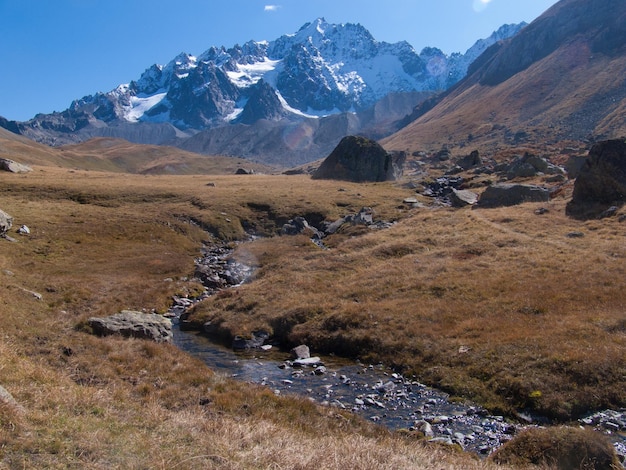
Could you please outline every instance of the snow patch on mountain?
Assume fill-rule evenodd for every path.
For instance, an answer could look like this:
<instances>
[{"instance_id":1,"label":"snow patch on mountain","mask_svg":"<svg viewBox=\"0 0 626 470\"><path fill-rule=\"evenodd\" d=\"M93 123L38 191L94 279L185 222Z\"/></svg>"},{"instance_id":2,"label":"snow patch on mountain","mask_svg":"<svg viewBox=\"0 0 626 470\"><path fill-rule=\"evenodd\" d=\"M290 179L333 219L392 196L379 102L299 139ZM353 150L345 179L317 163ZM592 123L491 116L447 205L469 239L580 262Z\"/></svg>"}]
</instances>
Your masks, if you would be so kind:
<instances>
[{"instance_id":1,"label":"snow patch on mountain","mask_svg":"<svg viewBox=\"0 0 626 470\"><path fill-rule=\"evenodd\" d=\"M281 61L279 60L272 60L266 57L261 61L248 64L246 63L236 63L236 70L226 72L231 81L237 86L241 88L246 88L251 85L255 84L269 73L274 70Z\"/></svg>"},{"instance_id":2,"label":"snow patch on mountain","mask_svg":"<svg viewBox=\"0 0 626 470\"><path fill-rule=\"evenodd\" d=\"M138 122L143 117L145 113L163 100L167 94L166 91L149 96L130 96L130 106L126 108L125 117L129 122Z\"/></svg>"}]
</instances>

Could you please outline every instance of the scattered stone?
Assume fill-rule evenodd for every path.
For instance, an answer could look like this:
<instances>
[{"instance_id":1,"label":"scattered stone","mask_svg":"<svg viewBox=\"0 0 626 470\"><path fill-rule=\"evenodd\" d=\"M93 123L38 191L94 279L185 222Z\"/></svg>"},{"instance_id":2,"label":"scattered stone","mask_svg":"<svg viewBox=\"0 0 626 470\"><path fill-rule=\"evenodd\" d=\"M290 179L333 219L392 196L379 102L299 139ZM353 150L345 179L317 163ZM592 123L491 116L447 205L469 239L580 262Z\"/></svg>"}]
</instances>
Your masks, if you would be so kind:
<instances>
[{"instance_id":1,"label":"scattered stone","mask_svg":"<svg viewBox=\"0 0 626 470\"><path fill-rule=\"evenodd\" d=\"M31 232L28 226L24 225L22 225L17 231L18 234L25 235L29 235Z\"/></svg>"},{"instance_id":2,"label":"scattered stone","mask_svg":"<svg viewBox=\"0 0 626 470\"><path fill-rule=\"evenodd\" d=\"M427 437L431 438L435 436L434 432L431 426L427 421L423 420L418 420L420 421L415 422L414 426L415 430L416 430L423 433L425 437Z\"/></svg>"},{"instance_id":3,"label":"scattered stone","mask_svg":"<svg viewBox=\"0 0 626 470\"><path fill-rule=\"evenodd\" d=\"M537 215L542 215L547 213L550 211L546 208L542 207L537 209L533 212Z\"/></svg>"},{"instance_id":4,"label":"scattered stone","mask_svg":"<svg viewBox=\"0 0 626 470\"><path fill-rule=\"evenodd\" d=\"M483 208L493 208L505 206L510 206L520 204L527 202L547 202L549 199L549 192L547 188L534 185L508 184L496 184L487 187L480 197L477 206Z\"/></svg>"},{"instance_id":5,"label":"scattered stone","mask_svg":"<svg viewBox=\"0 0 626 470\"><path fill-rule=\"evenodd\" d=\"M300 345L295 347L290 350L290 353L294 359L306 359L311 357L310 354L310 350L308 346L304 345Z\"/></svg>"},{"instance_id":6,"label":"scattered stone","mask_svg":"<svg viewBox=\"0 0 626 470\"><path fill-rule=\"evenodd\" d=\"M473 150L469 155L462 157L458 160L457 159L456 165L460 167L461 169L465 171L475 167L477 167L483 164L483 162L478 151L479 150Z\"/></svg>"},{"instance_id":7,"label":"scattered stone","mask_svg":"<svg viewBox=\"0 0 626 470\"><path fill-rule=\"evenodd\" d=\"M238 168L235 173L237 175L250 175L254 174L254 170L250 169Z\"/></svg>"},{"instance_id":8,"label":"scattered stone","mask_svg":"<svg viewBox=\"0 0 626 470\"><path fill-rule=\"evenodd\" d=\"M0 170L9 172L14 173L27 173L33 170L28 166L14 161L10 159L0 158Z\"/></svg>"},{"instance_id":9,"label":"scattered stone","mask_svg":"<svg viewBox=\"0 0 626 470\"><path fill-rule=\"evenodd\" d=\"M233 339L232 346L233 350L243 350L256 349L261 348L264 344L270 337L269 333L265 331L260 330L251 333L250 337L237 336Z\"/></svg>"},{"instance_id":10,"label":"scattered stone","mask_svg":"<svg viewBox=\"0 0 626 470\"><path fill-rule=\"evenodd\" d=\"M565 235L569 238L582 238L584 237L584 233L579 231L573 231L575 232L570 232Z\"/></svg>"},{"instance_id":11,"label":"scattered stone","mask_svg":"<svg viewBox=\"0 0 626 470\"><path fill-rule=\"evenodd\" d=\"M452 187L452 191L449 195L450 202L453 207L463 207L476 204L478 201L478 195L470 190L458 190Z\"/></svg>"},{"instance_id":12,"label":"scattered stone","mask_svg":"<svg viewBox=\"0 0 626 470\"><path fill-rule=\"evenodd\" d=\"M203 250L203 256L196 260L196 264L194 276L202 283L207 290L207 295L223 289L241 284L248 278L252 270L252 268L236 261L232 257L232 248L221 245L217 245Z\"/></svg>"},{"instance_id":13,"label":"scattered stone","mask_svg":"<svg viewBox=\"0 0 626 470\"><path fill-rule=\"evenodd\" d=\"M23 407L17 402L10 392L9 392L0 384L0 403L7 405L13 408L18 411L23 411Z\"/></svg>"},{"instance_id":14,"label":"scattered stone","mask_svg":"<svg viewBox=\"0 0 626 470\"><path fill-rule=\"evenodd\" d=\"M607 209L601 213L599 214L598 218L601 219L615 216L618 210L618 206L612 206Z\"/></svg>"},{"instance_id":15,"label":"scattered stone","mask_svg":"<svg viewBox=\"0 0 626 470\"><path fill-rule=\"evenodd\" d=\"M1 210L0 211L0 236L4 235L11 229L13 222L13 217Z\"/></svg>"},{"instance_id":16,"label":"scattered stone","mask_svg":"<svg viewBox=\"0 0 626 470\"><path fill-rule=\"evenodd\" d=\"M105 318L93 317L88 320L88 323L93 330L95 334L102 336L117 334L127 337L139 338L152 340L158 342L171 342L173 337L171 320L160 315L154 314L150 314L134 311L125 310L117 314Z\"/></svg>"},{"instance_id":17,"label":"scattered stone","mask_svg":"<svg viewBox=\"0 0 626 470\"><path fill-rule=\"evenodd\" d=\"M563 174L564 170L557 166L550 163L545 159L531 154L526 153L523 157L519 157L513 161L507 170L507 179L533 177L542 174L549 174L554 175Z\"/></svg>"},{"instance_id":18,"label":"scattered stone","mask_svg":"<svg viewBox=\"0 0 626 470\"><path fill-rule=\"evenodd\" d=\"M449 198L454 189L459 189L464 182L463 178L459 176L442 176L429 183L425 183L425 188L422 194L425 196L436 198L443 204L450 204L450 200Z\"/></svg>"},{"instance_id":19,"label":"scattered stone","mask_svg":"<svg viewBox=\"0 0 626 470\"><path fill-rule=\"evenodd\" d=\"M301 367L306 366L316 367L317 366L324 365L319 357L313 357L296 359L292 363L293 366L297 366Z\"/></svg>"},{"instance_id":20,"label":"scattered stone","mask_svg":"<svg viewBox=\"0 0 626 470\"><path fill-rule=\"evenodd\" d=\"M322 375L326 374L327 370L325 366L319 366L315 368L313 372L316 375Z\"/></svg>"},{"instance_id":21,"label":"scattered stone","mask_svg":"<svg viewBox=\"0 0 626 470\"><path fill-rule=\"evenodd\" d=\"M298 216L284 224L281 230L281 235L296 235L304 233L308 233L312 237L319 239L323 238L324 234L315 228L310 225L304 217Z\"/></svg>"}]
</instances>

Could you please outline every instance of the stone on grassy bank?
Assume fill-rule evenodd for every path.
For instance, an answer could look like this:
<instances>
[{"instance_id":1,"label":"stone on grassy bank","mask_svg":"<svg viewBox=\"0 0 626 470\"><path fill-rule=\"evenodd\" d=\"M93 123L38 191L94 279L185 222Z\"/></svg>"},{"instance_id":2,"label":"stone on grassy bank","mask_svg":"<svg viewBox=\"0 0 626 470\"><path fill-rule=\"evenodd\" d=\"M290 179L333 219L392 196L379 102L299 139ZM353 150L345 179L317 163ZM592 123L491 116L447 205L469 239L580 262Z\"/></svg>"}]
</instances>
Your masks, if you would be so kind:
<instances>
[{"instance_id":1,"label":"stone on grassy bank","mask_svg":"<svg viewBox=\"0 0 626 470\"><path fill-rule=\"evenodd\" d=\"M14 173L24 173L32 171L32 169L26 165L19 163L9 159L0 158L0 170L9 172Z\"/></svg>"},{"instance_id":2,"label":"stone on grassy bank","mask_svg":"<svg viewBox=\"0 0 626 470\"><path fill-rule=\"evenodd\" d=\"M89 325L97 335L104 336L117 334L127 337L131 337L152 340L158 342L171 342L173 338L172 328L172 324L169 319L157 314L150 314L134 311L125 310L117 314L107 317L93 317L88 320Z\"/></svg>"},{"instance_id":3,"label":"stone on grassy bank","mask_svg":"<svg viewBox=\"0 0 626 470\"><path fill-rule=\"evenodd\" d=\"M13 222L13 217L1 210L0 211L0 236L4 235L11 229Z\"/></svg>"},{"instance_id":4,"label":"stone on grassy bank","mask_svg":"<svg viewBox=\"0 0 626 470\"><path fill-rule=\"evenodd\" d=\"M511 206L521 204L527 202L545 202L549 201L549 189L534 185L508 184L497 184L488 187L480 196L477 206L483 208L493 208L505 206Z\"/></svg>"}]
</instances>

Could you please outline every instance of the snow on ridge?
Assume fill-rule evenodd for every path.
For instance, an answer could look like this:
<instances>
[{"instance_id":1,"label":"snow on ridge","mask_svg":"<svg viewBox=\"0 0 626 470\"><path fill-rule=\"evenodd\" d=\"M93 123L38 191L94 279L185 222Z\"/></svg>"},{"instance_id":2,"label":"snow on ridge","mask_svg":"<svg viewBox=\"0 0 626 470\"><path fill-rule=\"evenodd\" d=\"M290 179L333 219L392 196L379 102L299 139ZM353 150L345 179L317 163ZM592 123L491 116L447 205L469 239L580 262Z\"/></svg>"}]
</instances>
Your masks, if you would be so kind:
<instances>
[{"instance_id":1,"label":"snow on ridge","mask_svg":"<svg viewBox=\"0 0 626 470\"><path fill-rule=\"evenodd\" d=\"M250 64L237 63L237 71L228 71L226 72L230 80L239 88L246 88L255 84L263 78L265 74L272 72L281 61L282 60L272 60L266 57L261 61Z\"/></svg>"},{"instance_id":2,"label":"snow on ridge","mask_svg":"<svg viewBox=\"0 0 626 470\"><path fill-rule=\"evenodd\" d=\"M163 92L148 96L130 96L130 106L127 108L124 116L128 122L138 122L146 112L164 99L167 93Z\"/></svg>"},{"instance_id":3,"label":"snow on ridge","mask_svg":"<svg viewBox=\"0 0 626 470\"><path fill-rule=\"evenodd\" d=\"M274 90L283 108L287 111L296 115L308 118L318 118L319 116L314 115L305 113L289 105L285 99L282 95L278 90Z\"/></svg>"}]
</instances>

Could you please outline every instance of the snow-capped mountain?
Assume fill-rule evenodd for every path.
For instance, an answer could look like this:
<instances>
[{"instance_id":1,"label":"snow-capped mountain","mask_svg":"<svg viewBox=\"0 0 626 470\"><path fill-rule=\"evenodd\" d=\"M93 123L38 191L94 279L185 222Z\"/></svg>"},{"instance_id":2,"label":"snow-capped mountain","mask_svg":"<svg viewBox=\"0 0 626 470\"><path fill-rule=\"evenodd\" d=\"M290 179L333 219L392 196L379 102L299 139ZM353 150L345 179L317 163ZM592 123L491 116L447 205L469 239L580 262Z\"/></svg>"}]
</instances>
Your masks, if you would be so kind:
<instances>
[{"instance_id":1,"label":"snow-capped mountain","mask_svg":"<svg viewBox=\"0 0 626 470\"><path fill-rule=\"evenodd\" d=\"M83 140L98 135L117 136L143 143L163 143L228 124L253 124L261 119L273 121L311 119L348 112L362 112L390 94L443 91L464 77L471 62L491 44L516 34L525 24L503 26L488 38L480 40L464 54L456 53L448 56L438 49L429 47L418 53L408 42L389 43L376 41L364 26L357 24L330 24L321 17L293 34L284 35L271 42L250 42L230 48L212 47L198 56L181 53L164 66L153 64L137 79L105 93L99 93L74 101L65 112L39 115L30 121L19 124L20 132L37 140L56 145Z\"/></svg>"}]
</instances>

